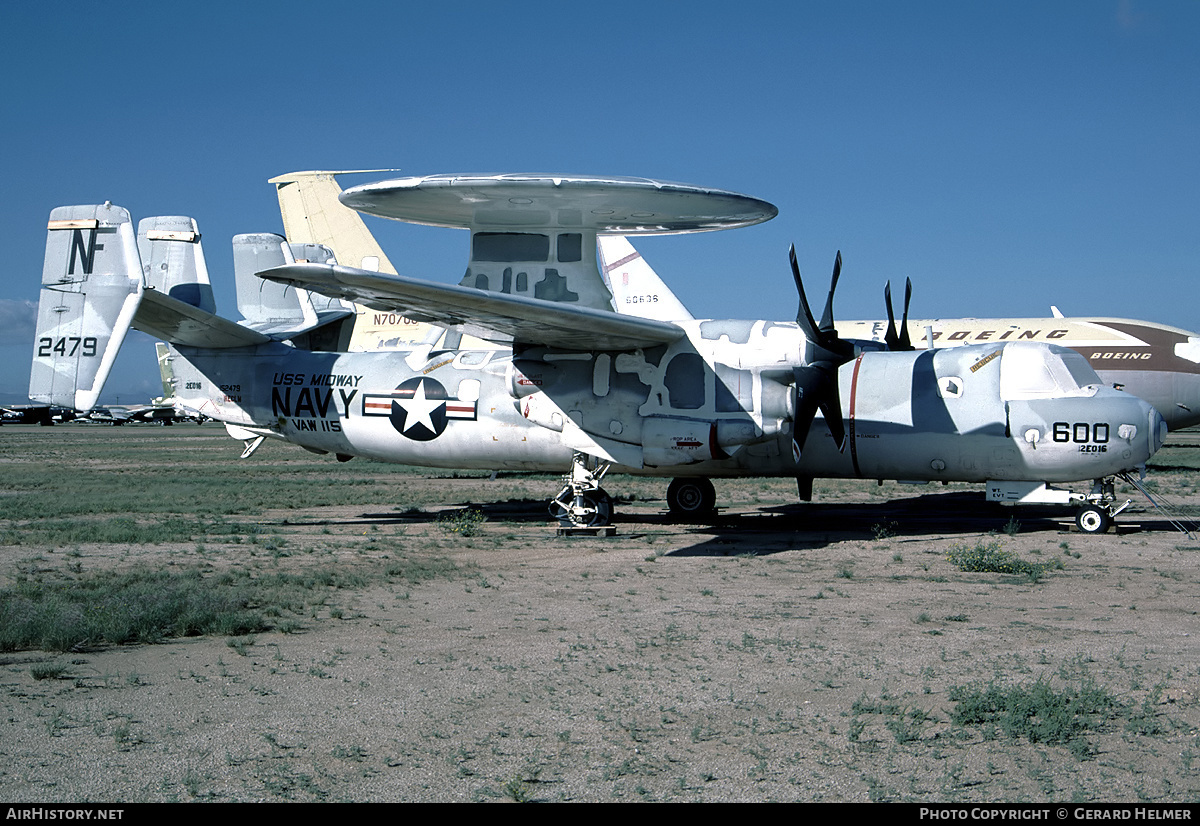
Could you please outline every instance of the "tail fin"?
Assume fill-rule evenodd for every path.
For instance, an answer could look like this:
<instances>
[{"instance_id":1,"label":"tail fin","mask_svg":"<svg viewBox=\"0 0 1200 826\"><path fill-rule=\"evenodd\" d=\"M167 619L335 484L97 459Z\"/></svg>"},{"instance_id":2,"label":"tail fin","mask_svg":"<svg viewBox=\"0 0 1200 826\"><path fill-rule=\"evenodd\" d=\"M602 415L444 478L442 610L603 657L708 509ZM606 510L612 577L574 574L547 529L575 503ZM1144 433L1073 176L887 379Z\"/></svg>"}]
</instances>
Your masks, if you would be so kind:
<instances>
[{"instance_id":1,"label":"tail fin","mask_svg":"<svg viewBox=\"0 0 1200 826\"><path fill-rule=\"evenodd\" d=\"M265 343L271 339L266 336L216 315L214 297L195 219L184 216L160 216L143 219L138 226L137 248L141 256L145 291L132 323L133 327L172 344L212 348L244 347Z\"/></svg>"},{"instance_id":2,"label":"tail fin","mask_svg":"<svg viewBox=\"0 0 1200 826\"><path fill-rule=\"evenodd\" d=\"M270 233L237 234L232 240L238 309L250 327L263 332L309 327L316 323L316 314L304 291L258 278L255 273L294 262L294 257L285 237Z\"/></svg>"},{"instance_id":3,"label":"tail fin","mask_svg":"<svg viewBox=\"0 0 1200 826\"><path fill-rule=\"evenodd\" d=\"M153 404L168 405L174 405L176 384L175 373L173 365L173 356L169 346L162 342L156 342L156 351L163 391L162 397L153 400Z\"/></svg>"},{"instance_id":4,"label":"tail fin","mask_svg":"<svg viewBox=\"0 0 1200 826\"><path fill-rule=\"evenodd\" d=\"M276 186L286 236L292 243L315 243L330 247L343 265L393 274L397 272L379 246L357 212L341 204L337 196L343 191L335 179L336 175L351 172L324 171L292 172L269 180ZM354 170L353 172L389 172L398 170Z\"/></svg>"},{"instance_id":5,"label":"tail fin","mask_svg":"<svg viewBox=\"0 0 1200 826\"><path fill-rule=\"evenodd\" d=\"M143 266L146 286L209 313L216 313L214 297L200 240L200 234L195 220L185 216L160 216L142 219L138 225L138 249Z\"/></svg>"},{"instance_id":6,"label":"tail fin","mask_svg":"<svg viewBox=\"0 0 1200 826\"><path fill-rule=\"evenodd\" d=\"M663 321L684 321L694 319L690 313L624 236L600 235L597 240L601 269L607 285L612 293L614 309L621 314Z\"/></svg>"},{"instance_id":7,"label":"tail fin","mask_svg":"<svg viewBox=\"0 0 1200 826\"><path fill-rule=\"evenodd\" d=\"M331 249L339 262L345 265L390 274L398 273L357 212L343 205L338 198L342 190L335 177L340 174L399 171L394 169L292 172L272 178L269 182L275 184L286 236L291 243L320 244ZM372 351L418 343L441 335L438 328L423 322L416 322L397 313L374 312L363 306L350 304L357 313L350 339L340 348L355 351ZM471 338L471 346L488 347L494 346Z\"/></svg>"},{"instance_id":8,"label":"tail fin","mask_svg":"<svg viewBox=\"0 0 1200 826\"><path fill-rule=\"evenodd\" d=\"M99 205L57 207L50 214L29 392L30 398L46 403L88 411L94 407L143 295L141 265L130 215L126 209L107 203Z\"/></svg>"},{"instance_id":9,"label":"tail fin","mask_svg":"<svg viewBox=\"0 0 1200 826\"><path fill-rule=\"evenodd\" d=\"M296 346L308 349L324 349L343 350L348 345L354 310L350 303L258 277L260 271L301 261L317 263L337 263L333 253L328 247L315 243L289 243L281 236L269 233L253 233L234 236L233 243L235 276L239 310L245 319L246 326L256 331L279 338L289 338Z\"/></svg>"}]
</instances>

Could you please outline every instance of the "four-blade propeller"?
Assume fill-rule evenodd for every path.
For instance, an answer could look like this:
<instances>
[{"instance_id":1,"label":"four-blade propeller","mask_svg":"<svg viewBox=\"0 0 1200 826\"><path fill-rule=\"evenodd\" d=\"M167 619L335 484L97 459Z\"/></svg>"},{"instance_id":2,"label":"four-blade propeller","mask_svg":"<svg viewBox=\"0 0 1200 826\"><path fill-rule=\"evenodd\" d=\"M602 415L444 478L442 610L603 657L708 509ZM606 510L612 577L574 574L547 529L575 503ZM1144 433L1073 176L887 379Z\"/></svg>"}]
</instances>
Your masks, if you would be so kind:
<instances>
[{"instance_id":1,"label":"four-blade propeller","mask_svg":"<svg viewBox=\"0 0 1200 826\"><path fill-rule=\"evenodd\" d=\"M840 338L834 325L833 300L842 265L840 250L835 260L827 302L819 325L815 320L807 300L793 244L789 252L790 263L799 298L797 322L806 339L800 366L793 368L797 399L793 439L793 453L798 463L817 410L821 410L831 434L840 451L845 450L846 430L842 415L837 376L837 368L855 358L856 349L853 342ZM896 326L889 281L884 292L888 321L885 342L888 351L914 350L908 331L907 319L912 290L911 280L906 279L905 297L900 328Z\"/></svg>"},{"instance_id":2,"label":"four-blade propeller","mask_svg":"<svg viewBox=\"0 0 1200 826\"><path fill-rule=\"evenodd\" d=\"M806 338L801 366L793 368L797 397L793 439L793 453L799 459L817 409L821 410L839 451L844 449L846 438L837 380L837 368L852 359L855 353L854 345L838 336L833 319L833 299L841 268L840 250L836 257L827 301L819 326L815 321L808 303L793 244L789 253L791 266L799 297L799 306L796 320Z\"/></svg>"}]
</instances>

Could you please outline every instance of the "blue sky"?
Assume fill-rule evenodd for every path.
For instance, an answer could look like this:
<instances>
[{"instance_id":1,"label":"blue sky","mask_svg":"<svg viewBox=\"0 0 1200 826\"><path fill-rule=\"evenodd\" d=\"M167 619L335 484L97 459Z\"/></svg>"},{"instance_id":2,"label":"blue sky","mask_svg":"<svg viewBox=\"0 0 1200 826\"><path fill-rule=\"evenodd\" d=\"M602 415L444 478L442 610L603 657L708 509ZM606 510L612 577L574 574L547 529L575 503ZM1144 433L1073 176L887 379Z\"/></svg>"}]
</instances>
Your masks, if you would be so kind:
<instances>
[{"instance_id":1,"label":"blue sky","mask_svg":"<svg viewBox=\"0 0 1200 826\"><path fill-rule=\"evenodd\" d=\"M913 278L915 316L1043 316L1054 302L1070 315L1125 315L1200 330L1195 299L1200 266L1200 4L1192 0L1087 0L975 2L502 3L210 2L199 4L9 2L0 6L5 245L9 264L0 311L0 401L24 399L48 212L56 205L112 200L134 215L187 214L198 219L221 311L235 317L229 239L238 232L282 231L270 176L299 169L400 167L404 174L531 171L645 176L742 191L778 205L779 217L761 226L727 232L640 239L639 249L696 316L794 318L796 302L786 259L792 241L819 305L836 249L846 257L836 308L839 318L881 318L883 281ZM456 283L466 262L466 234L367 219L394 264L404 274ZM119 362L105 399L140 402L158 391L152 344L140 335Z\"/></svg>"}]
</instances>

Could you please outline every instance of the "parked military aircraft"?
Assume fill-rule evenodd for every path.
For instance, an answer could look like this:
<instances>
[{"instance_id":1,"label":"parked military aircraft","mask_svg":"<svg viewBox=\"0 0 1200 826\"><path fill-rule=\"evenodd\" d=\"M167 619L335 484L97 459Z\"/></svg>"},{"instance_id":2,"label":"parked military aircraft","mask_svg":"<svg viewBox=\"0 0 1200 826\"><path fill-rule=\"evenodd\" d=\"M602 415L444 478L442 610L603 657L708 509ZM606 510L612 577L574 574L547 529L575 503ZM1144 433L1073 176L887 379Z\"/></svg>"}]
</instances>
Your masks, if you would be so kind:
<instances>
[{"instance_id":1,"label":"parked military aircraft","mask_svg":"<svg viewBox=\"0 0 1200 826\"><path fill-rule=\"evenodd\" d=\"M76 413L73 409L43 404L20 404L0 408L0 424L38 424L44 426L52 426L58 422L73 421L76 417Z\"/></svg>"},{"instance_id":2,"label":"parked military aircraft","mask_svg":"<svg viewBox=\"0 0 1200 826\"><path fill-rule=\"evenodd\" d=\"M214 314L206 272L194 266L142 267L142 261L199 259L198 237L190 219L146 219L135 242L129 214L111 205L58 208L51 213L30 396L90 410L129 325L172 343L178 403L222 421L252 449L266 437L280 438L314 451L431 466L570 471L551 509L564 524L603 525L611 519L611 500L599 485L610 466L675 478L667 492L674 513L707 513L715 504L711 476L795 476L803 494L815 476L1044 483L1097 480L1078 517L1085 530L1106 528L1113 504L1109 476L1141 467L1166 436L1163 418L1142 400L1105 386L1080 355L1049 343L1004 341L929 351L855 346L834 328L832 301L840 271L840 254L821 321L810 312L794 252L790 261L801 305L795 323L746 320L667 321L617 314L595 264L596 234L686 232L750 225L775 216L771 204L735 193L641 179L499 175L408 178L355 187L340 196L350 207L386 217L471 229L471 256L462 285L454 286L337 265L322 250L302 263L285 241L248 236L242 255L283 264L261 268L260 277L292 288L295 313L233 323ZM420 345L407 352L346 353L336 350L353 311L346 300L473 333L506 347L478 350Z\"/></svg>"},{"instance_id":3,"label":"parked military aircraft","mask_svg":"<svg viewBox=\"0 0 1200 826\"><path fill-rule=\"evenodd\" d=\"M1056 310L1052 318L975 318L902 320L901 327L918 347L946 347L1002 341L1041 341L1068 347L1082 353L1106 384L1116 385L1156 406L1171 431L1200 424L1200 335L1167 325L1122 318L1065 317ZM331 248L338 260L347 263L364 261L363 268L392 273L397 272L358 214L340 203L336 176L352 172L314 171L289 173L270 180L275 185L288 241L320 244ZM693 316L624 236L601 234L597 240L601 274L612 295L615 312L672 322L693 320ZM428 326L400 314L359 307L348 349L352 351L406 347L429 336ZM838 321L839 334L850 340L883 342L890 328L898 338L904 334L891 320ZM485 341L472 340L470 347L488 347Z\"/></svg>"},{"instance_id":4,"label":"parked military aircraft","mask_svg":"<svg viewBox=\"0 0 1200 826\"><path fill-rule=\"evenodd\" d=\"M906 289L903 316L899 328L891 314L888 321L840 321L839 331L861 349L871 349L870 342L911 347L912 331L926 349L990 341L1048 341L1070 347L1087 357L1105 383L1120 386L1155 405L1171 430L1200 424L1200 338L1186 331L1148 322L1100 318L1065 318L1054 307L1054 319L944 319L909 321L907 317L911 286ZM314 171L291 173L274 178L284 225L289 240L323 244L344 260L365 261L364 268L396 272L358 214L338 201L341 189L335 178L343 172ZM598 235L597 244L602 279L612 295L612 306L617 313L672 322L694 320L691 314L623 235ZM374 311L358 305L348 350L407 349L431 336L429 326L398 313ZM998 503L1068 505L1081 500L1077 494L1035 482L992 482L986 486L986 498ZM254 272L238 272L239 283L257 281ZM497 346L472 338L469 348ZM885 304L892 315L890 291L885 291Z\"/></svg>"}]
</instances>

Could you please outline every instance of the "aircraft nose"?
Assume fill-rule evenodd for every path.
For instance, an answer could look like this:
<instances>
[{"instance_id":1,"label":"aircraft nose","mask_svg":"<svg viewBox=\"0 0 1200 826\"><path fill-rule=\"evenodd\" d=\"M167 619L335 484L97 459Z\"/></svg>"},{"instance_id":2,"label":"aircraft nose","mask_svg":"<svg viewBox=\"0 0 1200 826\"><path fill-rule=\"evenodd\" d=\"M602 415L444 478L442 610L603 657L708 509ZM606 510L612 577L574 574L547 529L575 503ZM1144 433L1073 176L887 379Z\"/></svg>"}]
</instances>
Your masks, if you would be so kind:
<instances>
[{"instance_id":1,"label":"aircraft nose","mask_svg":"<svg viewBox=\"0 0 1200 826\"><path fill-rule=\"evenodd\" d=\"M1126 470L1144 465L1162 446L1167 434L1167 424L1159 412L1151 405L1141 399L1134 397L1127 397L1122 415L1113 421L1115 429L1113 434L1119 442L1124 442L1128 447L1123 453L1126 463Z\"/></svg>"},{"instance_id":2,"label":"aircraft nose","mask_svg":"<svg viewBox=\"0 0 1200 826\"><path fill-rule=\"evenodd\" d=\"M1167 436L1168 428L1167 423L1155 407L1150 406L1149 413L1149 426L1150 432L1149 437L1151 450L1151 454L1157 452L1163 445Z\"/></svg>"},{"instance_id":3,"label":"aircraft nose","mask_svg":"<svg viewBox=\"0 0 1200 826\"><path fill-rule=\"evenodd\" d=\"M1145 452L1145 458L1137 464L1142 464L1161 448L1165 440L1168 429L1166 422L1156 408L1141 400L1137 400L1142 412L1142 421L1146 422L1147 430L1145 440L1140 440L1140 434L1129 425L1123 425L1118 430L1118 436L1126 428L1131 428L1133 437L1133 446L1141 445L1141 450Z\"/></svg>"}]
</instances>

